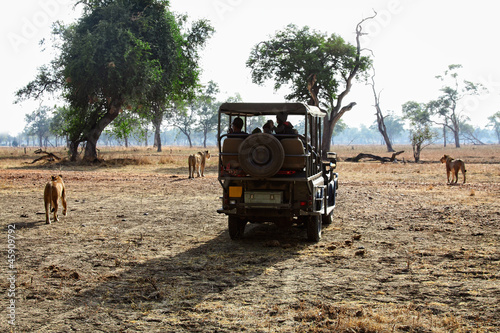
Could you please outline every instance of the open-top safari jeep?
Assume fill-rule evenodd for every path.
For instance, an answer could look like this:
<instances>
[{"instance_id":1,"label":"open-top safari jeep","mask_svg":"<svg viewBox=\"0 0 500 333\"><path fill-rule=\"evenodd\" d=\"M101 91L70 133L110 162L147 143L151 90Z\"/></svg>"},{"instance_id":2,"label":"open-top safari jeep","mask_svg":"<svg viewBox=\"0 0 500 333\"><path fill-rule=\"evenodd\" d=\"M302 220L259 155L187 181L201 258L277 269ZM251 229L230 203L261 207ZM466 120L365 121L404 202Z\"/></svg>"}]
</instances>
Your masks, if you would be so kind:
<instances>
[{"instance_id":1,"label":"open-top safari jeep","mask_svg":"<svg viewBox=\"0 0 500 333\"><path fill-rule=\"evenodd\" d=\"M219 181L223 187L222 208L217 211L228 215L228 225L230 237L236 239L242 238L247 222L253 223L272 222L281 225L306 224L308 241L317 241L321 238L322 224L330 224L332 221L338 183L338 174L332 171L336 168L336 154L328 152L326 160L322 159L321 143L322 135L322 120L327 114L318 108L301 103L223 103L219 109L218 135L219 155ZM245 121L243 132L252 131L246 125L252 123L252 117L257 117L261 121L287 118L295 123L299 130L282 131L275 128L275 132L249 134L243 133L231 133L228 129L237 117Z\"/></svg>"}]
</instances>

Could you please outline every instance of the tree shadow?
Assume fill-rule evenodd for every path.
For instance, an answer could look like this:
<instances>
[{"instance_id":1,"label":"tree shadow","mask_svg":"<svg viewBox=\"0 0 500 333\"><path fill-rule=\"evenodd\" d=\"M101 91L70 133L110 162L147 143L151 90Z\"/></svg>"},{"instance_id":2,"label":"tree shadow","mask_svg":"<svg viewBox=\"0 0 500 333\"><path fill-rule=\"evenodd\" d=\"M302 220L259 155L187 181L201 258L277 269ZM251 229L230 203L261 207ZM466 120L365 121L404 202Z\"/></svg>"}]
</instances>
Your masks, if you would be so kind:
<instances>
[{"instance_id":1,"label":"tree shadow","mask_svg":"<svg viewBox=\"0 0 500 333\"><path fill-rule=\"evenodd\" d=\"M147 309L161 309L161 311L172 312L194 307L204 301L254 279L264 273L269 267L296 256L298 252L312 244L304 242L304 230L296 227L284 230L270 224L249 225L244 239L236 242L230 240L227 231L221 233L216 237L195 247L171 256L165 255L131 267L118 274L109 273L105 276L100 276L98 285L77 295L70 300L70 304L80 303L81 307L96 304L103 308L129 310L138 304Z\"/></svg>"}]
</instances>

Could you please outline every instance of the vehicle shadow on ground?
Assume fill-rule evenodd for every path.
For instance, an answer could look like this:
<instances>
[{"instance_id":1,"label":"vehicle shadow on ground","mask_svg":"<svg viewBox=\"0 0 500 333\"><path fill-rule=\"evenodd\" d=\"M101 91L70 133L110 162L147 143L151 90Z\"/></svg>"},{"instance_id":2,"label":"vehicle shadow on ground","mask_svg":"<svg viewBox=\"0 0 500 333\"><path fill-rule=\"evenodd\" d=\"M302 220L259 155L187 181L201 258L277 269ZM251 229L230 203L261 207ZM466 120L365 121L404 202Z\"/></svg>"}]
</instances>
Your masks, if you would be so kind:
<instances>
[{"instance_id":1,"label":"vehicle shadow on ground","mask_svg":"<svg viewBox=\"0 0 500 333\"><path fill-rule=\"evenodd\" d=\"M174 255L161 255L157 258L131 267L119 274L111 274L100 277L101 282L95 287L80 293L70 301L71 304L80 303L80 305L96 304L111 311L120 310L130 310L140 304L149 310L158 309L164 312L173 312L188 308L192 309L198 304L230 289L240 286L264 273L271 266L296 256L298 252L313 244L305 241L305 230L295 227L284 230L272 225L248 225L244 240L230 241L227 231L221 233L213 239Z\"/></svg>"}]
</instances>

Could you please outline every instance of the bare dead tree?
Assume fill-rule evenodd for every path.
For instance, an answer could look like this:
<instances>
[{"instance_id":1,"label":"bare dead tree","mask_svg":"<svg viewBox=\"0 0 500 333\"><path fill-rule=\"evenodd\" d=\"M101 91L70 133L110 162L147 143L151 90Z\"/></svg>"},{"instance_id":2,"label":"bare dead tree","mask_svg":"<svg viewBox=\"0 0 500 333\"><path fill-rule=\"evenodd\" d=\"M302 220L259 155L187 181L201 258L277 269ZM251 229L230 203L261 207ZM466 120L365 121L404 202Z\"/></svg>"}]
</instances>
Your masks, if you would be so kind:
<instances>
[{"instance_id":1,"label":"bare dead tree","mask_svg":"<svg viewBox=\"0 0 500 333\"><path fill-rule=\"evenodd\" d=\"M356 105L355 101L345 106L342 106L343 100L349 93L352 87L353 81L358 74L361 64L361 53L362 51L360 38L367 33L363 33L363 28L362 24L366 21L376 17L377 13L376 12L371 16L363 19L356 25L356 53L354 61L355 64L349 72L344 75L345 84L345 88L337 97L335 105L333 106L329 116L325 118L325 127L324 125L322 148L324 154L330 150L331 143L331 139L335 125L345 113L351 110Z\"/></svg>"},{"instance_id":2,"label":"bare dead tree","mask_svg":"<svg viewBox=\"0 0 500 333\"><path fill-rule=\"evenodd\" d=\"M375 105L378 129L381 134L383 137L386 144L387 150L389 152L393 152L395 151L392 146L390 139L387 133L387 130L384 121L384 117L380 107L380 97L381 91L377 94L375 87L375 68L373 68L372 83L369 84L373 87L372 88L373 92L375 101Z\"/></svg>"}]
</instances>

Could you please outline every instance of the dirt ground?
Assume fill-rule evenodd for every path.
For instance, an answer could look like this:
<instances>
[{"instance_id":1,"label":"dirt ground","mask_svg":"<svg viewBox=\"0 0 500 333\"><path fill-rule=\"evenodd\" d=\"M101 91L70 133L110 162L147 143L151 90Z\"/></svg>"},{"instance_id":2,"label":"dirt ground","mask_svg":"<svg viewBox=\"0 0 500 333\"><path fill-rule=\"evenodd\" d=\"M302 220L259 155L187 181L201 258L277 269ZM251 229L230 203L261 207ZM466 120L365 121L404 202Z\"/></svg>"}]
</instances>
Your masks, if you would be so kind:
<instances>
[{"instance_id":1,"label":"dirt ground","mask_svg":"<svg viewBox=\"0 0 500 333\"><path fill-rule=\"evenodd\" d=\"M453 186L447 185L444 166L439 163L416 164L339 163L340 183L334 222L324 230L319 243L305 242L305 229L297 227L281 230L271 224L248 225L244 240L235 242L229 239L226 217L215 212L220 205L221 188L218 182L214 158L205 178L188 180L186 168L160 163L132 166L79 167L51 164L35 167L20 164L23 158L0 166L0 210L2 235L1 332L379 332L500 332L500 146L484 158L471 157L467 165L468 183ZM51 174L63 174L68 194L68 216L46 226L42 199L43 188ZM8 262L8 234L15 227L15 261ZM12 275L15 279L15 297L9 294ZM15 303L14 311L8 307L13 299Z\"/></svg>"}]
</instances>

